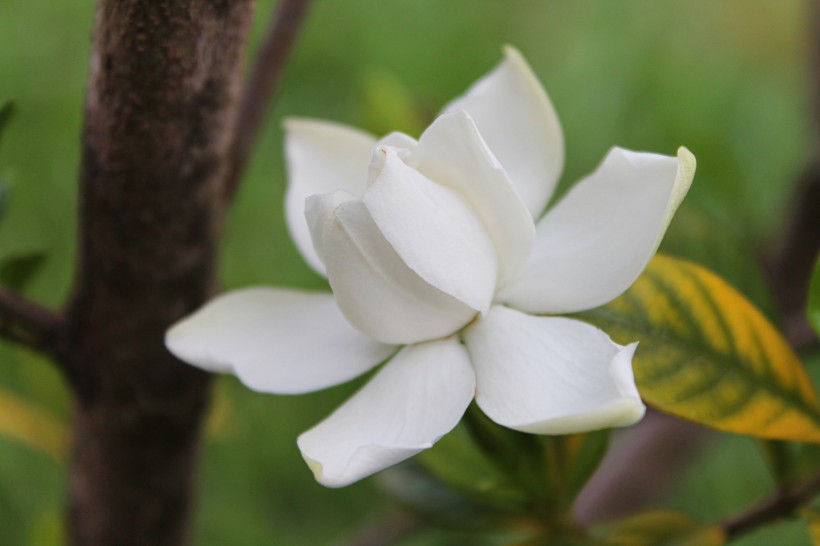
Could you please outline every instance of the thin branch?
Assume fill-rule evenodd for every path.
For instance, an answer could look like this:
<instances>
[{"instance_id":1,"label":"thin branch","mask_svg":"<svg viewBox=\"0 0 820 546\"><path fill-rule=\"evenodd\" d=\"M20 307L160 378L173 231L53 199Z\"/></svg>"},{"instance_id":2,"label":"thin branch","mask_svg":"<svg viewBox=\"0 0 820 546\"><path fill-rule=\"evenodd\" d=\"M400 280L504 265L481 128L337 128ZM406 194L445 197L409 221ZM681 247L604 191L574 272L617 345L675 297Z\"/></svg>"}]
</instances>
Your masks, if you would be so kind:
<instances>
[{"instance_id":1,"label":"thin branch","mask_svg":"<svg viewBox=\"0 0 820 546\"><path fill-rule=\"evenodd\" d=\"M242 96L224 187L226 200L230 200L236 192L261 128L265 112L278 88L279 81L289 55L312 0L281 0L273 16Z\"/></svg>"},{"instance_id":2,"label":"thin branch","mask_svg":"<svg viewBox=\"0 0 820 546\"><path fill-rule=\"evenodd\" d=\"M728 542L771 521L791 516L801 507L808 503L820 493L820 472L802 483L789 489L781 490L758 505L736 516L723 521L720 525Z\"/></svg>"},{"instance_id":3,"label":"thin branch","mask_svg":"<svg viewBox=\"0 0 820 546\"><path fill-rule=\"evenodd\" d=\"M0 335L3 339L28 346L44 352L55 353L57 349L55 341L62 325L61 316L0 286Z\"/></svg>"}]
</instances>

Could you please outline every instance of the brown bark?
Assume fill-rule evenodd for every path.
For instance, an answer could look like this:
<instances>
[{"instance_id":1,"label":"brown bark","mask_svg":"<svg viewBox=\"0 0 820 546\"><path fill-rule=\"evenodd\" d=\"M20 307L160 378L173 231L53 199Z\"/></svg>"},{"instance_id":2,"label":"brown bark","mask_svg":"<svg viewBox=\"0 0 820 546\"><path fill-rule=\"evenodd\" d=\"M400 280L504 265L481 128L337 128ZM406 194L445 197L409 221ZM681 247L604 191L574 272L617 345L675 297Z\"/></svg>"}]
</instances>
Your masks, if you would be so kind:
<instances>
[{"instance_id":1,"label":"brown bark","mask_svg":"<svg viewBox=\"0 0 820 546\"><path fill-rule=\"evenodd\" d=\"M65 337L68 375L75 396L69 490L69 526L72 545L178 545L185 541L199 445L199 431L209 394L209 376L175 360L164 348L163 337L167 326L202 303L215 287L215 260L223 207L221 186L236 115L243 54L253 12L253 0L101 0L97 9L85 117L80 192L80 227L79 264L73 297L67 309Z\"/></svg>"}]
</instances>

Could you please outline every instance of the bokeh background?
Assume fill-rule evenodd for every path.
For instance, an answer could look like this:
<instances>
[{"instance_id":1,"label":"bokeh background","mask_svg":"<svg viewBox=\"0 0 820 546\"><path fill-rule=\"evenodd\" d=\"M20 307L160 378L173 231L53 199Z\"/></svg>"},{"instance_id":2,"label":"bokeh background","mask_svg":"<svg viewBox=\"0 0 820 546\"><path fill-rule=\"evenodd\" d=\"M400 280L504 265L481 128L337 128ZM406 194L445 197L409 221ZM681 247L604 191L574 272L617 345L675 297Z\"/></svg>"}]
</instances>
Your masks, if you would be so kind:
<instances>
[{"instance_id":1,"label":"bokeh background","mask_svg":"<svg viewBox=\"0 0 820 546\"><path fill-rule=\"evenodd\" d=\"M229 222L220 264L225 288L257 284L327 288L305 265L288 238L281 213L284 185L281 120L286 116L309 116L346 122L380 134L397 128L417 135L442 105L499 62L501 44L514 44L524 53L550 94L566 132L567 160L561 189L593 169L611 145L671 154L684 144L698 156L698 176L661 249L702 263L722 274L767 312L771 306L758 264L760 256L776 243L790 212L790 195L814 148L808 54L808 2L789 0L317 0L299 41ZM0 5L0 101L15 98L19 112L0 141L0 176L11 185L10 207L0 223L0 258L37 249L47 254L47 262L27 290L32 297L56 307L69 292L75 248L76 187L84 87L94 7L92 0L1 0ZM338 545L392 509L393 503L372 478L341 491L317 486L296 449L295 437L328 413L356 387L355 383L299 398L252 394L231 377L219 380L204 453L195 545ZM32 352L0 344L0 545L43 546L60 545L69 400L58 374ZM711 522L750 505L773 487L764 459L750 439L725 434L704 449L665 495L664 506L677 508ZM809 545L809 536L799 524L784 522L742 539L738 545ZM403 541L401 545L484 544L481 538L432 529ZM256 45L273 5L260 1L253 41Z\"/></svg>"}]
</instances>

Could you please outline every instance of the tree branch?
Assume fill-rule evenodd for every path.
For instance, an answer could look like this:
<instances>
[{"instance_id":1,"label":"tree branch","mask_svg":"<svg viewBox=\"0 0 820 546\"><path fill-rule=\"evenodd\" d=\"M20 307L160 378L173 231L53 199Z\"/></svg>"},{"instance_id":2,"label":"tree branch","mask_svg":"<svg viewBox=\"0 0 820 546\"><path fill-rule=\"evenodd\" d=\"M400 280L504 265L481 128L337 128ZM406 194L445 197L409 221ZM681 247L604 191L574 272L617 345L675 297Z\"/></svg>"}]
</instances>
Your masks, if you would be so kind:
<instances>
[{"instance_id":1,"label":"tree branch","mask_svg":"<svg viewBox=\"0 0 820 546\"><path fill-rule=\"evenodd\" d=\"M281 0L273 16L242 96L226 173L224 190L226 200L232 199L238 188L263 122L265 112L277 90L280 79L291 49L310 6L312 0Z\"/></svg>"},{"instance_id":2,"label":"tree branch","mask_svg":"<svg viewBox=\"0 0 820 546\"><path fill-rule=\"evenodd\" d=\"M10 341L28 346L46 353L57 353L56 341L62 325L62 318L57 314L0 286L0 337Z\"/></svg>"},{"instance_id":3,"label":"tree branch","mask_svg":"<svg viewBox=\"0 0 820 546\"><path fill-rule=\"evenodd\" d=\"M201 305L215 291L218 247L224 209L222 186L238 109L246 42L252 22L254 0L98 0L88 79L80 175L77 269L72 296L67 306L64 340L70 365L73 400L72 437L68 476L67 543L73 546L180 546L186 544L193 505L202 426L210 398L210 375L176 360L162 344L168 326Z\"/></svg>"},{"instance_id":4,"label":"tree branch","mask_svg":"<svg viewBox=\"0 0 820 546\"><path fill-rule=\"evenodd\" d=\"M791 516L798 509L809 502L820 493L820 472L802 483L789 489L781 490L758 505L736 516L724 520L720 525L727 540L730 541L771 521Z\"/></svg>"}]
</instances>

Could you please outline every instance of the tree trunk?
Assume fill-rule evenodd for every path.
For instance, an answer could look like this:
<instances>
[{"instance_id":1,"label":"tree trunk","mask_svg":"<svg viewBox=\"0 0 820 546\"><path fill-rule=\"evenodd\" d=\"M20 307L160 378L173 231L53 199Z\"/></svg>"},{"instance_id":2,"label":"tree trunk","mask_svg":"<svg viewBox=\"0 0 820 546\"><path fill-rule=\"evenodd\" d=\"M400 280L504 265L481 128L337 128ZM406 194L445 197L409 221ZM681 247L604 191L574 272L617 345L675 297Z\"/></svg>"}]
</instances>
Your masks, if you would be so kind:
<instances>
[{"instance_id":1,"label":"tree trunk","mask_svg":"<svg viewBox=\"0 0 820 546\"><path fill-rule=\"evenodd\" d=\"M97 9L86 104L80 189L79 267L72 299L66 311L62 353L75 399L69 485L69 536L75 546L179 545L186 541L203 415L209 403L209 376L174 359L163 347L163 334L169 324L196 308L212 293L215 283L215 257L224 208L222 182L235 119L244 49L251 22L254 0L100 0Z\"/></svg>"}]
</instances>

